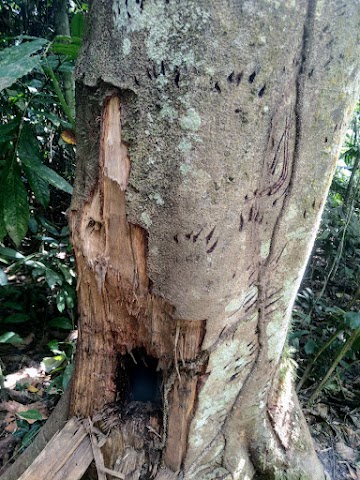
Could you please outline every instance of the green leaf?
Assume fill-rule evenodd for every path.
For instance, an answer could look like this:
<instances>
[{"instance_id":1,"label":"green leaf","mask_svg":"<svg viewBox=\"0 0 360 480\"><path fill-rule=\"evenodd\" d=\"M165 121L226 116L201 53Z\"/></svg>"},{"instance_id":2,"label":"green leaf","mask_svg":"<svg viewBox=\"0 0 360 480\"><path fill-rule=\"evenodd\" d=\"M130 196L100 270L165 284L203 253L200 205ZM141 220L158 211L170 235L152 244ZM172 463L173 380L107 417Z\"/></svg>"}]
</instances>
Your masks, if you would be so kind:
<instances>
[{"instance_id":1,"label":"green leaf","mask_svg":"<svg viewBox=\"0 0 360 480\"><path fill-rule=\"evenodd\" d=\"M46 268L46 280L50 288L54 288L57 285L62 285L63 281L63 278L58 273L53 270L48 268L47 270Z\"/></svg>"},{"instance_id":2,"label":"green leaf","mask_svg":"<svg viewBox=\"0 0 360 480\"><path fill-rule=\"evenodd\" d=\"M57 70L58 72L65 73L73 73L74 71L74 63L70 58L69 60L63 63Z\"/></svg>"},{"instance_id":3,"label":"green leaf","mask_svg":"<svg viewBox=\"0 0 360 480\"><path fill-rule=\"evenodd\" d=\"M10 121L10 122L0 125L0 143L4 143L5 142L13 139L14 135L14 133L17 129L19 125L20 121L17 117L16 119Z\"/></svg>"},{"instance_id":4,"label":"green leaf","mask_svg":"<svg viewBox=\"0 0 360 480\"><path fill-rule=\"evenodd\" d=\"M0 243L6 235L6 228L4 219L3 202L3 198L1 190L0 193Z\"/></svg>"},{"instance_id":5,"label":"green leaf","mask_svg":"<svg viewBox=\"0 0 360 480\"><path fill-rule=\"evenodd\" d=\"M14 310L21 311L24 309L24 305L19 304L12 301L5 301L3 304L4 307Z\"/></svg>"},{"instance_id":6,"label":"green leaf","mask_svg":"<svg viewBox=\"0 0 360 480\"><path fill-rule=\"evenodd\" d=\"M34 216L31 216L29 220L29 227L32 233L35 234L38 232L38 225L36 219L35 220Z\"/></svg>"},{"instance_id":7,"label":"green leaf","mask_svg":"<svg viewBox=\"0 0 360 480\"><path fill-rule=\"evenodd\" d=\"M51 357L44 357L42 361L43 368L47 374L48 373L61 366L64 361L67 357L64 355L57 355L59 356Z\"/></svg>"},{"instance_id":8,"label":"green leaf","mask_svg":"<svg viewBox=\"0 0 360 480\"><path fill-rule=\"evenodd\" d=\"M45 208L49 205L50 197L50 193L49 188L47 182L37 175L36 170L23 165L24 172L27 178L30 187L39 203Z\"/></svg>"},{"instance_id":9,"label":"green leaf","mask_svg":"<svg viewBox=\"0 0 360 480\"><path fill-rule=\"evenodd\" d=\"M30 318L30 316L28 314L24 313L15 313L6 317L3 321L3 323L8 324L12 324L23 323L29 320Z\"/></svg>"},{"instance_id":10,"label":"green leaf","mask_svg":"<svg viewBox=\"0 0 360 480\"><path fill-rule=\"evenodd\" d=\"M6 257L12 259L17 259L15 260L21 259L25 259L24 255L23 255L19 252L13 249L5 247L0 247L0 257Z\"/></svg>"},{"instance_id":11,"label":"green leaf","mask_svg":"<svg viewBox=\"0 0 360 480\"><path fill-rule=\"evenodd\" d=\"M37 171L37 174L43 179L55 187L67 193L72 194L73 188L66 180L59 175L53 170L46 166L42 164Z\"/></svg>"},{"instance_id":12,"label":"green leaf","mask_svg":"<svg viewBox=\"0 0 360 480\"><path fill-rule=\"evenodd\" d=\"M57 230L48 220L41 216L39 219L41 223L45 228L48 232L55 236L59 236L59 232Z\"/></svg>"},{"instance_id":13,"label":"green leaf","mask_svg":"<svg viewBox=\"0 0 360 480\"><path fill-rule=\"evenodd\" d=\"M25 420L20 419L16 421L17 427L15 431L14 431L12 435L17 438L21 438L30 430L30 426L28 422Z\"/></svg>"},{"instance_id":14,"label":"green leaf","mask_svg":"<svg viewBox=\"0 0 360 480\"><path fill-rule=\"evenodd\" d=\"M21 451L28 447L32 442L40 430L43 424L42 422L36 422L31 425L31 427L27 433L22 438L20 451Z\"/></svg>"},{"instance_id":15,"label":"green leaf","mask_svg":"<svg viewBox=\"0 0 360 480\"><path fill-rule=\"evenodd\" d=\"M25 236L28 229L29 213L29 208L26 189L21 179L19 166L14 161L12 163L5 173L3 180L3 199L4 221L7 232L17 247Z\"/></svg>"},{"instance_id":16,"label":"green leaf","mask_svg":"<svg viewBox=\"0 0 360 480\"><path fill-rule=\"evenodd\" d=\"M309 354L313 354L317 348L317 344L311 339L309 339L306 343L304 347L305 352L309 355Z\"/></svg>"},{"instance_id":17,"label":"green leaf","mask_svg":"<svg viewBox=\"0 0 360 480\"><path fill-rule=\"evenodd\" d=\"M66 304L65 301L65 297L64 292L63 290L59 290L56 297L56 302L58 310L62 313L65 309Z\"/></svg>"},{"instance_id":18,"label":"green leaf","mask_svg":"<svg viewBox=\"0 0 360 480\"><path fill-rule=\"evenodd\" d=\"M23 341L23 339L17 334L13 332L7 332L1 335L0 336L0 343L4 343L16 345L14 344L21 344Z\"/></svg>"},{"instance_id":19,"label":"green leaf","mask_svg":"<svg viewBox=\"0 0 360 480\"><path fill-rule=\"evenodd\" d=\"M85 30L85 17L84 13L79 12L74 15L71 20L70 27L72 37L78 37L83 38Z\"/></svg>"},{"instance_id":20,"label":"green leaf","mask_svg":"<svg viewBox=\"0 0 360 480\"><path fill-rule=\"evenodd\" d=\"M17 152L20 159L23 164L29 168L36 168L42 164L42 157L39 150L38 141L34 131L33 130L30 125L26 123L23 127L21 131L20 137L18 141Z\"/></svg>"},{"instance_id":21,"label":"green leaf","mask_svg":"<svg viewBox=\"0 0 360 480\"><path fill-rule=\"evenodd\" d=\"M0 268L0 286L4 286L8 284L8 279L6 274L3 269Z\"/></svg>"},{"instance_id":22,"label":"green leaf","mask_svg":"<svg viewBox=\"0 0 360 480\"><path fill-rule=\"evenodd\" d=\"M360 312L355 312L349 311L344 314L344 320L347 326L354 330L360 328Z\"/></svg>"},{"instance_id":23,"label":"green leaf","mask_svg":"<svg viewBox=\"0 0 360 480\"><path fill-rule=\"evenodd\" d=\"M37 52L48 42L44 39L38 39L28 42L24 42L18 45L3 49L0 53L0 91L11 86L16 81L25 75L31 72L35 67L39 65L40 57L39 55L33 55Z\"/></svg>"},{"instance_id":24,"label":"green leaf","mask_svg":"<svg viewBox=\"0 0 360 480\"><path fill-rule=\"evenodd\" d=\"M59 343L57 340L53 339L54 340L49 341L47 345L50 350L55 354L62 353L62 350L60 350Z\"/></svg>"},{"instance_id":25,"label":"green leaf","mask_svg":"<svg viewBox=\"0 0 360 480\"><path fill-rule=\"evenodd\" d=\"M65 317L57 317L49 321L49 326L54 327L55 327L67 330L72 330L73 328L72 322L71 322L69 318Z\"/></svg>"},{"instance_id":26,"label":"green leaf","mask_svg":"<svg viewBox=\"0 0 360 480\"><path fill-rule=\"evenodd\" d=\"M66 282L70 285L72 284L73 280L73 276L71 275L69 267L65 265L61 264L59 264L59 268L61 271L63 275Z\"/></svg>"},{"instance_id":27,"label":"green leaf","mask_svg":"<svg viewBox=\"0 0 360 480\"><path fill-rule=\"evenodd\" d=\"M62 386L65 391L71 379L74 369L74 364L72 363L73 364L68 364L65 369L63 375L63 379Z\"/></svg>"},{"instance_id":28,"label":"green leaf","mask_svg":"<svg viewBox=\"0 0 360 480\"><path fill-rule=\"evenodd\" d=\"M53 43L51 47L51 51L56 54L60 55L64 55L68 57L69 59L76 60L78 56L79 50L79 46L75 44L57 43Z\"/></svg>"},{"instance_id":29,"label":"green leaf","mask_svg":"<svg viewBox=\"0 0 360 480\"><path fill-rule=\"evenodd\" d=\"M54 171L42 163L42 158L38 146L37 138L29 125L24 125L18 144L18 154L23 166L30 184L29 172L30 170L34 172L32 179L34 181L34 174L39 179L44 181L67 193L72 193L72 186L64 179ZM40 186L37 190L39 197L37 197L40 202L40 198L45 201L44 194L46 194L42 186L42 194L39 190ZM37 191L33 190L35 194L35 196Z\"/></svg>"},{"instance_id":30,"label":"green leaf","mask_svg":"<svg viewBox=\"0 0 360 480\"><path fill-rule=\"evenodd\" d=\"M37 410L26 410L28 411L18 412L17 411L17 416L23 419L34 420L43 420L44 418L42 414Z\"/></svg>"},{"instance_id":31,"label":"green leaf","mask_svg":"<svg viewBox=\"0 0 360 480\"><path fill-rule=\"evenodd\" d=\"M68 237L70 234L70 230L68 225L66 226L65 226L61 229L60 236L63 236Z\"/></svg>"},{"instance_id":32,"label":"green leaf","mask_svg":"<svg viewBox=\"0 0 360 480\"><path fill-rule=\"evenodd\" d=\"M45 270L44 268L36 268L32 270L32 277L35 278L39 277L39 276L44 274Z\"/></svg>"},{"instance_id":33,"label":"green leaf","mask_svg":"<svg viewBox=\"0 0 360 480\"><path fill-rule=\"evenodd\" d=\"M58 116L51 112L43 112L43 116L50 120L55 127L59 127L61 123L61 119Z\"/></svg>"},{"instance_id":34,"label":"green leaf","mask_svg":"<svg viewBox=\"0 0 360 480\"><path fill-rule=\"evenodd\" d=\"M69 309L72 309L74 307L75 303L75 291L72 287L67 284L65 284L63 288L64 288L64 293L66 305Z\"/></svg>"},{"instance_id":35,"label":"green leaf","mask_svg":"<svg viewBox=\"0 0 360 480\"><path fill-rule=\"evenodd\" d=\"M55 394L63 392L62 386L63 382L63 375L58 375L50 382L48 388L47 386L46 392L50 394Z\"/></svg>"}]
</instances>

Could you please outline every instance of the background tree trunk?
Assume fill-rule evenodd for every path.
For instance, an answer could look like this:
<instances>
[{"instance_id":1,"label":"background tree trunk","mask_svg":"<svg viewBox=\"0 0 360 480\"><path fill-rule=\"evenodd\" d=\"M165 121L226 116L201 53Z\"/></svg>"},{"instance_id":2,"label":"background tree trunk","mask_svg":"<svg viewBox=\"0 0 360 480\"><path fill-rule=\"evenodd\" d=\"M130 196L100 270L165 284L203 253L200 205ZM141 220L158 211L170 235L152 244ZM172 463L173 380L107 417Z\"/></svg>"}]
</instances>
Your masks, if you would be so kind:
<instances>
[{"instance_id":1,"label":"background tree trunk","mask_svg":"<svg viewBox=\"0 0 360 480\"><path fill-rule=\"evenodd\" d=\"M358 86L359 58L358 28L360 12L356 1L298 1L132 0L92 0L90 7L88 34L78 66L78 168L70 221L79 274L80 333L72 398L73 413L86 416L101 412L111 434L106 453L108 466L132 478L147 478L150 473L158 478L211 479L324 479L291 382L291 373L281 359L294 300L312 245Z\"/></svg>"},{"instance_id":2,"label":"background tree trunk","mask_svg":"<svg viewBox=\"0 0 360 480\"><path fill-rule=\"evenodd\" d=\"M62 36L66 36L70 37L70 26L68 14L68 9L67 0L55 0L53 4L54 11L55 15L55 29L56 35ZM74 76L73 72L62 72L63 86L63 91L66 102L70 109L73 116L75 109L75 83Z\"/></svg>"}]
</instances>

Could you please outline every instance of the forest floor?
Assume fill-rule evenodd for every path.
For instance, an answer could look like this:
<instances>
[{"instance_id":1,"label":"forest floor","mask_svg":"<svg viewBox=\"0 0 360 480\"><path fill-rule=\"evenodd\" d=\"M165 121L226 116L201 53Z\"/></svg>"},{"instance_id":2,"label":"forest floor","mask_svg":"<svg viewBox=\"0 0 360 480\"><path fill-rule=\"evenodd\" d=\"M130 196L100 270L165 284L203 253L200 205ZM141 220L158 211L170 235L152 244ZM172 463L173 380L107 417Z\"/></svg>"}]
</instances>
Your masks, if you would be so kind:
<instances>
[{"instance_id":1,"label":"forest floor","mask_svg":"<svg viewBox=\"0 0 360 480\"><path fill-rule=\"evenodd\" d=\"M356 370L352 369L351 374L342 385L342 392L335 395L323 393L319 401L310 406L306 406L308 392L303 390L300 394L300 401L303 406L303 410L312 435L317 453L325 468L330 480L360 480L360 364Z\"/></svg>"}]
</instances>

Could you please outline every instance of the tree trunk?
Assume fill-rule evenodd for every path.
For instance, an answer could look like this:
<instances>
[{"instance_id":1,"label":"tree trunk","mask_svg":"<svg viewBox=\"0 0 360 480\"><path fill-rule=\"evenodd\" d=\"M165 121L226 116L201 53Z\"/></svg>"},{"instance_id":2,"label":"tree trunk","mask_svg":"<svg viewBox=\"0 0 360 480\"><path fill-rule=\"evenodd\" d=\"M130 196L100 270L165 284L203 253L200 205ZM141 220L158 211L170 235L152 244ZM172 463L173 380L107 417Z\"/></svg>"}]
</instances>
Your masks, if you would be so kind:
<instances>
[{"instance_id":1,"label":"tree trunk","mask_svg":"<svg viewBox=\"0 0 360 480\"><path fill-rule=\"evenodd\" d=\"M292 387L290 365L282 357L294 299L315 237L343 135L358 88L359 58L358 28L360 11L356 1L299 1L131 0L93 0L90 5L88 32L77 71L78 159L76 184L71 210L71 224L79 277L80 332L72 397L73 413L85 416L101 413L103 426L112 431L105 451L107 466L120 472L127 478L240 479L321 479L325 478Z\"/></svg>"},{"instance_id":2,"label":"tree trunk","mask_svg":"<svg viewBox=\"0 0 360 480\"><path fill-rule=\"evenodd\" d=\"M56 35L65 36L70 37L70 27L68 13L68 9L67 0L55 0L53 4L55 15L55 29ZM63 91L66 102L70 109L73 115L75 108L75 86L74 75L71 71L69 72L62 72L61 76L63 80Z\"/></svg>"}]
</instances>

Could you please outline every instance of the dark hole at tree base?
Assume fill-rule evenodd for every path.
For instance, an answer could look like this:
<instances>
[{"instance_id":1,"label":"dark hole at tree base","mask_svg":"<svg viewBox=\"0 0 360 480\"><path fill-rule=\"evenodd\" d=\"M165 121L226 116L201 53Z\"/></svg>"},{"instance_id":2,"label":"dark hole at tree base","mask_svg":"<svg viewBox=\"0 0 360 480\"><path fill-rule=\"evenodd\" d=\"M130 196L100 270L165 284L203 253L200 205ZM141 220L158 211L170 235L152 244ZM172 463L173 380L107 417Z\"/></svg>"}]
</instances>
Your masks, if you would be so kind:
<instances>
[{"instance_id":1,"label":"dark hole at tree base","mask_svg":"<svg viewBox=\"0 0 360 480\"><path fill-rule=\"evenodd\" d=\"M149 356L143 348L132 350L131 354L120 355L118 359L117 384L118 394L118 401L123 407L132 402L149 402L158 408L162 406L162 371L157 371L158 359Z\"/></svg>"}]
</instances>

